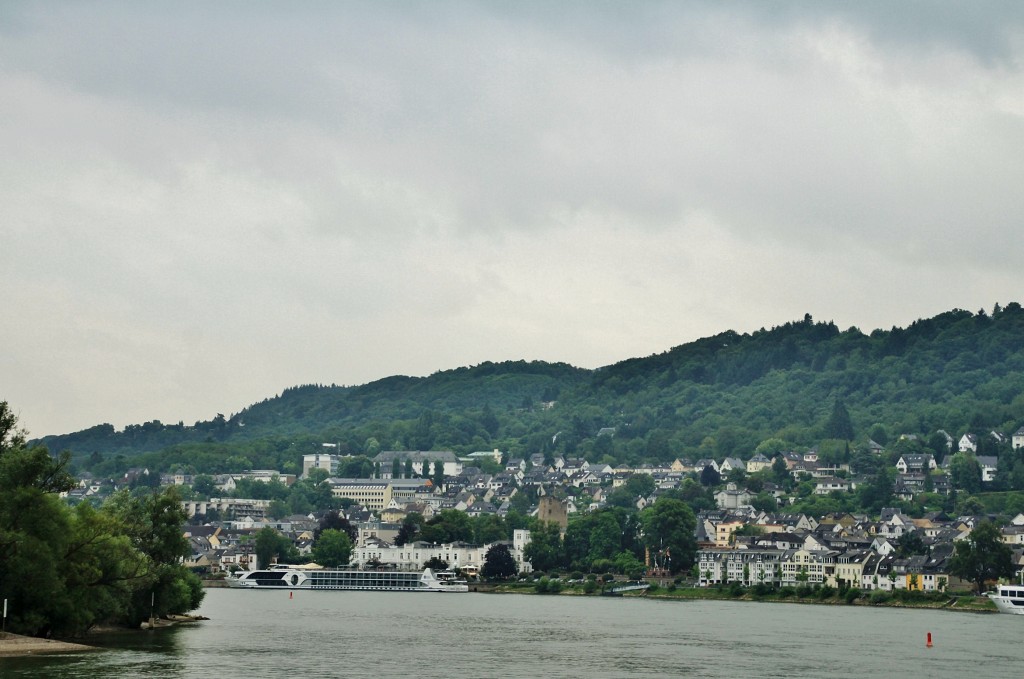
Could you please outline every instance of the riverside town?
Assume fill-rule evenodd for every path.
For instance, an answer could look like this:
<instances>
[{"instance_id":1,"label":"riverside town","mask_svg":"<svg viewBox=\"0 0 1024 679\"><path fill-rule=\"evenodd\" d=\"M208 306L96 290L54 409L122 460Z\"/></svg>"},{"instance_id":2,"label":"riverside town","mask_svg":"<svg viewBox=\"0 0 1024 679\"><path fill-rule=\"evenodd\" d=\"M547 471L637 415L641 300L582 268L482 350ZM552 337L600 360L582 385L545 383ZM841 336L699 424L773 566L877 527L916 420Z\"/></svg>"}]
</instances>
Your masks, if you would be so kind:
<instances>
[{"instance_id":1,"label":"riverside town","mask_svg":"<svg viewBox=\"0 0 1024 679\"><path fill-rule=\"evenodd\" d=\"M1019 613L1024 609L1024 383L1024 309L1013 303L975 314L958 310L893 331L839 331L834 324L804 320L751 334L725 333L656 355L592 371L541 362L487 363L419 378L389 378L359 387L309 385L292 388L234 414L188 425L153 421L116 430L107 423L69 434L29 439L6 401L0 409L0 593L8 604L5 631L32 636L71 637L107 627L151 628L198 610L210 588L260 589L611 595L668 599L724 599Z\"/></svg>"},{"instance_id":2,"label":"riverside town","mask_svg":"<svg viewBox=\"0 0 1024 679\"><path fill-rule=\"evenodd\" d=\"M908 502L921 491L952 500L965 465L982 486L995 480L997 456L977 455L978 437L968 433L956 438L940 430L949 452L940 464L933 453L905 453L873 479L853 473L849 462L823 462L817 450L757 453L747 458L676 460L666 465L613 466L560 456L512 458L498 450L476 452L462 458L449 451L382 451L370 459L375 472L369 479L336 476L347 460L326 443L322 452L304 454L299 476L271 470L248 470L202 477L182 472L159 474L159 485L182 488L195 499L182 500L189 553L182 563L207 578L236 575L275 564L317 562L316 537L330 526L343 528L351 543L347 565L364 569L418 573L426 568L456 572L473 582L491 571L502 577L515 575L538 592L548 588L596 592L603 579L645 581L666 593L684 586L797 597L833 597L879 603L919 592L956 606L955 593L993 585L1000 575L1013 582L1024 568L1024 511L993 518L978 502L954 504L951 513L940 509L912 516L898 504L879 507L879 513L791 511L787 508L856 497ZM72 503L103 497L106 492L155 483L156 472L132 467L120 479L97 479L86 473L66 496ZM283 512L295 482L311 484L339 507L301 514ZM980 534L1004 562L989 573L957 566L957 545L980 545ZM656 529L659 503L698 507L666 530ZM1008 437L992 430L986 436L1015 450L1024 446L1024 427ZM637 517L634 550L622 534L631 517ZM869 438L866 452L881 459L892 454ZM896 440L893 449L913 449L912 440ZM238 496L242 487L261 497ZM498 552L512 559L496 566ZM196 487L209 491L199 498Z\"/></svg>"}]
</instances>

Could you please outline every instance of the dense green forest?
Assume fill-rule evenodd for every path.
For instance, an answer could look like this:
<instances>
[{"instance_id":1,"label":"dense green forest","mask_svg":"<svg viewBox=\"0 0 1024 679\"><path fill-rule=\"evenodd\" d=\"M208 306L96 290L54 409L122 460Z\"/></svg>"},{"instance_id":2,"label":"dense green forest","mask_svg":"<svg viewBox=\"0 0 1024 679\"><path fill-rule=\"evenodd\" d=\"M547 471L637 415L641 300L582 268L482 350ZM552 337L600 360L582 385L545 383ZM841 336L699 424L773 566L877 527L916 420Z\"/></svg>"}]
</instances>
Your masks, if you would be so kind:
<instances>
[{"instance_id":1,"label":"dense green forest","mask_svg":"<svg viewBox=\"0 0 1024 679\"><path fill-rule=\"evenodd\" d=\"M1016 302L985 311L954 310L901 327L867 333L810 318L744 334L728 331L643 358L634 358L595 371L541 362L485 363L419 378L395 376L360 386L301 385L235 413L190 425L149 422L117 431L108 424L38 441L53 451L72 451L77 467L107 474L140 464L161 472L181 467L204 474L252 467L298 472L302 454L319 450L323 442L336 443L343 454L369 455L388 449L450 449L460 454L497 448L515 457L534 454L577 456L614 464L705 457L750 457L761 444L804 449L835 439L864 443L869 436L883 446L910 433L943 454L934 437L940 428L957 438L967 431L979 433L983 446L996 445L987 434L993 430L1009 434L1024 424L1024 309ZM605 427L614 427L614 436L597 435Z\"/></svg>"}]
</instances>

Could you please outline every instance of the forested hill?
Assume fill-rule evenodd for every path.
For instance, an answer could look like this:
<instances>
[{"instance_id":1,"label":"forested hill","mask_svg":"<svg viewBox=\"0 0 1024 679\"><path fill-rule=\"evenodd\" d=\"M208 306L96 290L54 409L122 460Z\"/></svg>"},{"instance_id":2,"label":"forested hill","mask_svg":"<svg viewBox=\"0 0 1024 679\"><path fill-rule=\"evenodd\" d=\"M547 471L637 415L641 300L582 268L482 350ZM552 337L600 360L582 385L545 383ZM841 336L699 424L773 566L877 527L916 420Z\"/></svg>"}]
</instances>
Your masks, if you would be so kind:
<instances>
[{"instance_id":1,"label":"forested hill","mask_svg":"<svg viewBox=\"0 0 1024 679\"><path fill-rule=\"evenodd\" d=\"M218 414L210 420L187 425L183 423L167 424L157 421L128 426L118 432L111 424L101 424L72 434L47 436L31 443L41 443L54 451L69 450L77 454L93 452L127 454L157 450L180 443L250 441L270 437L307 438L334 442L348 440L353 429L376 423L389 424L419 418L424 412L488 414L496 419L495 413L514 411L518 408L530 408L543 401L555 401L563 389L574 389L589 382L590 372L561 363L511 361L502 363L485 363L436 373L428 377L393 376L359 386L305 385L287 388L279 395L252 405L229 417ZM487 429L494 430L496 425L489 421Z\"/></svg>"},{"instance_id":2,"label":"forested hill","mask_svg":"<svg viewBox=\"0 0 1024 679\"><path fill-rule=\"evenodd\" d=\"M108 425L42 440L51 450L126 455L175 447L168 459L182 460L186 450L213 449L229 454L258 449L291 456L330 440L354 455L378 449L452 449L459 453L498 448L517 456L543 451L617 462L672 459L680 456L749 457L760 442L773 437L795 447L817 445L824 439L894 438L902 433L927 437L942 429L957 436L967 431L1011 433L1024 423L1024 309L1016 302L988 313L955 310L899 328L864 333L809 318L748 334L725 332L648 357L632 359L594 371L540 362L490 363L438 373L425 378L391 377L358 387L298 386L235 414L189 425L152 422L116 431ZM850 418L838 431L833 415L837 402ZM270 452L249 462L275 463ZM614 436L597 436L601 428L614 428Z\"/></svg>"}]
</instances>

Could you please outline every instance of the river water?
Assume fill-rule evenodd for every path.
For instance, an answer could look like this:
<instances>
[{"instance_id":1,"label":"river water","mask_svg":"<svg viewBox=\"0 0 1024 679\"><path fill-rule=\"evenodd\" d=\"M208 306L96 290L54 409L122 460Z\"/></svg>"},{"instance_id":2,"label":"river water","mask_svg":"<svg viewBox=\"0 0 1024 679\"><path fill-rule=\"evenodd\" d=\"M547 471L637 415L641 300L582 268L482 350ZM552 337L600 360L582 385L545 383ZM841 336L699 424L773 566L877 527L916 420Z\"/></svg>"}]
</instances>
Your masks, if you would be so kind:
<instances>
[{"instance_id":1,"label":"river water","mask_svg":"<svg viewBox=\"0 0 1024 679\"><path fill-rule=\"evenodd\" d=\"M104 649L94 653L38 658L0 658L0 677L100 678L105 677L300 677L521 678L548 677L836 677L1011 677L1024 675L1024 616L794 604L524 595L349 592L296 592L211 589L199 612L211 620L153 632L130 632L101 638ZM932 632L934 647L926 648L927 632Z\"/></svg>"}]
</instances>

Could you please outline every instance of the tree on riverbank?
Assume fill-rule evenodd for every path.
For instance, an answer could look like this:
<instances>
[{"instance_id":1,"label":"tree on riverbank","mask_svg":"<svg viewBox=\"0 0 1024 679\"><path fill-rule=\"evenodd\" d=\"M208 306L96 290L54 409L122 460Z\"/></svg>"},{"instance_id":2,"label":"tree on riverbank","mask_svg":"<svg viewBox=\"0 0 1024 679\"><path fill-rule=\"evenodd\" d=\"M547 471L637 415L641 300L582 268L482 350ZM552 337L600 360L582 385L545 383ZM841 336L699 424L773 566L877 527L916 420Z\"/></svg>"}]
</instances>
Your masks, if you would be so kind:
<instances>
[{"instance_id":1,"label":"tree on riverbank","mask_svg":"<svg viewBox=\"0 0 1024 679\"><path fill-rule=\"evenodd\" d=\"M68 455L54 457L42 446L28 447L6 402L0 402L0 597L9 600L8 631L38 636L78 634L101 622L135 626L153 610L157 614L186 612L199 606L203 594L198 578L179 563L189 548L180 530L185 518L177 493L169 491L141 500L124 493L98 509L84 502L72 510L57 495L76 486L67 469Z\"/></svg>"},{"instance_id":2,"label":"tree on riverbank","mask_svg":"<svg viewBox=\"0 0 1024 679\"><path fill-rule=\"evenodd\" d=\"M675 574L690 568L694 562L696 551L696 541L695 536L696 518L690 507L683 501L670 498L663 498L640 512L640 521L643 531L645 545L654 554L663 554L670 571Z\"/></svg>"},{"instance_id":3,"label":"tree on riverbank","mask_svg":"<svg viewBox=\"0 0 1024 679\"><path fill-rule=\"evenodd\" d=\"M320 534L313 546L311 557L317 563L326 567L334 568L349 564L352 548L352 542L345 531L334 529L325 529Z\"/></svg>"},{"instance_id":4,"label":"tree on riverbank","mask_svg":"<svg viewBox=\"0 0 1024 679\"><path fill-rule=\"evenodd\" d=\"M517 571L516 563L507 545L500 543L491 547L485 556L485 561L481 573L485 578L494 579L505 579L516 575Z\"/></svg>"},{"instance_id":5,"label":"tree on riverbank","mask_svg":"<svg viewBox=\"0 0 1024 679\"><path fill-rule=\"evenodd\" d=\"M975 527L965 539L956 542L950 570L953 575L975 583L978 595L985 591L985 582L1011 576L1014 572L1011 548L1002 541L999 527L991 522L983 522Z\"/></svg>"}]
</instances>

